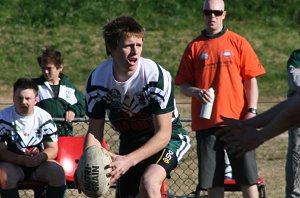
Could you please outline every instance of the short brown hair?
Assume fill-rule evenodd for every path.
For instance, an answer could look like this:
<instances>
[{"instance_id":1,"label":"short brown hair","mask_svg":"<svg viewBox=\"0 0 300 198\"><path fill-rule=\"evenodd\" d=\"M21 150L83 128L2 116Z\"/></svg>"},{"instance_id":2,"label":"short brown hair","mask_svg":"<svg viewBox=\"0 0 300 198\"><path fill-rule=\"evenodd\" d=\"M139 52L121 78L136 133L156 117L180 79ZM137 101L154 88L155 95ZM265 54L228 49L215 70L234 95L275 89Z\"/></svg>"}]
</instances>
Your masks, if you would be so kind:
<instances>
[{"instance_id":1,"label":"short brown hair","mask_svg":"<svg viewBox=\"0 0 300 198\"><path fill-rule=\"evenodd\" d=\"M21 90L28 89L32 89L34 92L36 97L38 94L38 87L35 82L32 79L24 77L22 78L18 78L14 84L13 87L13 94L14 92L14 95L18 88L19 89L23 89Z\"/></svg>"},{"instance_id":2,"label":"short brown hair","mask_svg":"<svg viewBox=\"0 0 300 198\"><path fill-rule=\"evenodd\" d=\"M38 63L40 67L43 67L47 65L48 64L55 64L53 65L57 68L60 68L63 64L63 57L61 52L56 50L52 48L47 47L47 48L42 51L42 55L37 58Z\"/></svg>"},{"instance_id":3,"label":"short brown hair","mask_svg":"<svg viewBox=\"0 0 300 198\"><path fill-rule=\"evenodd\" d=\"M129 16L121 16L114 19L108 23L103 27L103 37L105 41L107 55L111 55L111 51L107 48L116 49L117 46L120 39L124 38L131 36L135 36L140 38L144 38L144 34L145 30L144 29L133 17Z\"/></svg>"}]
</instances>

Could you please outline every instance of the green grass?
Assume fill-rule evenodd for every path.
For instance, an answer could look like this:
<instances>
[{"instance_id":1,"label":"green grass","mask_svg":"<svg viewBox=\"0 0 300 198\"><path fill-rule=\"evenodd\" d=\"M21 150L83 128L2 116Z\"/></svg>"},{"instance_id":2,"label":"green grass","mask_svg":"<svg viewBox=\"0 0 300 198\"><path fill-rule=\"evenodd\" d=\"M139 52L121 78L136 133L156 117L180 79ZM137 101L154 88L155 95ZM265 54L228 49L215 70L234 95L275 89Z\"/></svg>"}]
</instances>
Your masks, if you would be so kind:
<instances>
[{"instance_id":1,"label":"green grass","mask_svg":"<svg viewBox=\"0 0 300 198\"><path fill-rule=\"evenodd\" d=\"M18 77L25 76L34 77L41 74L35 58L40 54L43 47L48 46L53 46L62 51L65 57L65 72L78 87L83 91L85 81L91 71L101 62L108 58L105 53L105 49L101 33L101 27L110 19L116 16L125 14L135 16L146 28L146 36L144 46L143 56L151 58L169 70L175 76L181 56L188 42L198 35L203 28L203 23L200 15L201 1L189 0L87 0L1 0L0 13L0 54L1 76L0 85L1 99L11 94L7 94L13 83ZM259 77L260 100L267 103L259 103L258 109L262 112L284 98L287 90L286 69L286 62L292 50L300 48L299 26L294 22L295 14L299 10L300 0L249 0L245 1L237 0L226 1L228 14L225 24L232 30L242 35L249 40L267 71L266 75ZM286 151L287 138L281 136L268 141L257 150L257 157L260 176L264 178L267 190L267 196L277 198L284 197L284 167ZM190 116L190 104L185 104L180 111L184 118ZM176 90L176 97L185 98ZM268 103L273 100L276 103Z\"/></svg>"},{"instance_id":2,"label":"green grass","mask_svg":"<svg viewBox=\"0 0 300 198\"><path fill-rule=\"evenodd\" d=\"M197 36L204 27L200 13L201 1L185 0L120 0L102 1L88 0L84 1L74 0L63 1L53 0L3 0L0 9L0 42L1 86L11 86L16 79L21 76L27 76L31 77L41 75L35 58L40 54L43 47L48 46L53 46L62 51L65 57L65 72L78 87L83 90L85 81L90 72L101 62L110 57L106 56L100 28L110 19L121 14L131 15L138 19L146 28L146 36L144 46L143 56L153 59L171 72L175 76L181 56L188 42ZM286 75L286 62L292 50L300 47L299 27L293 20L299 6L300 0L289 0L288 3L277 0L254 0L244 1L232 0L227 2L228 17L225 23L230 29L242 35L249 40L267 71L267 75L259 77L260 96L284 96L287 90Z\"/></svg>"}]
</instances>

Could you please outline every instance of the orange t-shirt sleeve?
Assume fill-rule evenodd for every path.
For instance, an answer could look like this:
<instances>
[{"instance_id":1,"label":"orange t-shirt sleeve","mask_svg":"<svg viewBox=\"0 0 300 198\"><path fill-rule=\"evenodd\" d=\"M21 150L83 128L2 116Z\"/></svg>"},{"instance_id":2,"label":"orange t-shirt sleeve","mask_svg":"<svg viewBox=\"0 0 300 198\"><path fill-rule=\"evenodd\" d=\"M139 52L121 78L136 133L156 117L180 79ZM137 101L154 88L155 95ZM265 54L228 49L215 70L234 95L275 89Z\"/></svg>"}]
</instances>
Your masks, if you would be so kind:
<instances>
[{"instance_id":1,"label":"orange t-shirt sleeve","mask_svg":"<svg viewBox=\"0 0 300 198\"><path fill-rule=\"evenodd\" d=\"M193 58L191 52L191 48L188 46L185 50L185 51L182 57L175 79L175 84L178 85L188 83L191 85L195 84L195 79L193 79L194 68L193 67Z\"/></svg>"},{"instance_id":2,"label":"orange t-shirt sleeve","mask_svg":"<svg viewBox=\"0 0 300 198\"><path fill-rule=\"evenodd\" d=\"M266 73L266 72L259 59L254 50L250 44L246 39L242 39L242 41L241 45L244 45L239 49L243 49L241 52L241 58L242 72L242 76L244 80L247 80L251 78L259 76Z\"/></svg>"}]
</instances>

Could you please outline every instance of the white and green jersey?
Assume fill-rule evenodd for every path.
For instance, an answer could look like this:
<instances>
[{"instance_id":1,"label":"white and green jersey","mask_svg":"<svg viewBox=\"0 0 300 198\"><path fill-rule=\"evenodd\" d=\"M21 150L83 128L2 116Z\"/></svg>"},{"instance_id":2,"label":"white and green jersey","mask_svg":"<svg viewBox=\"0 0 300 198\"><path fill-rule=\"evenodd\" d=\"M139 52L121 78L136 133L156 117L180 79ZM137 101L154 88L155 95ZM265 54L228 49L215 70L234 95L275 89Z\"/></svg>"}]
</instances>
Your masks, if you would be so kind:
<instances>
[{"instance_id":1,"label":"white and green jersey","mask_svg":"<svg viewBox=\"0 0 300 198\"><path fill-rule=\"evenodd\" d=\"M291 97L298 93L299 95L300 91L300 70L299 72L300 64L300 49L296 49L298 50L294 50L290 56L290 57L287 62L288 78L288 83L289 87L288 92L288 97Z\"/></svg>"},{"instance_id":2,"label":"white and green jersey","mask_svg":"<svg viewBox=\"0 0 300 198\"><path fill-rule=\"evenodd\" d=\"M35 106L33 115L27 116L21 116L16 113L14 106L11 106L1 111L0 112L0 142L6 142L8 150L19 154L23 154L30 155L34 153L40 152L44 149L43 142L44 141L52 142L57 141L58 138L56 126L51 117L49 113L39 107Z\"/></svg>"},{"instance_id":3,"label":"white and green jersey","mask_svg":"<svg viewBox=\"0 0 300 198\"><path fill-rule=\"evenodd\" d=\"M173 128L172 139L180 139L189 145L189 140L180 122L178 111L176 107L174 96L174 86L172 78L169 72L156 63L149 59L141 58L139 60L137 69L133 75L125 82L120 82L116 81L113 75L113 61L109 60L99 65L92 73L87 80L86 87L87 115L91 118L99 119L101 118L105 118L106 113L111 123L120 134L120 139L126 142L131 142L140 138L143 139L148 139L154 134L153 115L157 115L169 112L173 112L172 120L173 124Z\"/></svg>"},{"instance_id":4,"label":"white and green jersey","mask_svg":"<svg viewBox=\"0 0 300 198\"><path fill-rule=\"evenodd\" d=\"M58 85L52 87L42 74L39 78L34 78L33 81L37 84L39 89L38 94L38 102L36 105L47 111L53 118L65 118L67 111L72 111L75 113L75 117L81 117L85 116L86 107L85 104L85 99L84 94L79 91L69 79L67 76L62 73L61 72L59 76L60 80L59 85ZM73 136L73 128L72 123L63 121L56 121L56 125L58 129L59 136Z\"/></svg>"}]
</instances>

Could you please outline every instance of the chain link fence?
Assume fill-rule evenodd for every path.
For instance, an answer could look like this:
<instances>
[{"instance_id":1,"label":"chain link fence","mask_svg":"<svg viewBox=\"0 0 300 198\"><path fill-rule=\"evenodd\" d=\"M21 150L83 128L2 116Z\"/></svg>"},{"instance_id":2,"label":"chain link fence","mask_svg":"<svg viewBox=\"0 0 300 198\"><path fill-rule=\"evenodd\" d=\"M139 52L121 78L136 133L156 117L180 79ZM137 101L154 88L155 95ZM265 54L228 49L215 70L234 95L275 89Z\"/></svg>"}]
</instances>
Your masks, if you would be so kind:
<instances>
[{"instance_id":1,"label":"chain link fence","mask_svg":"<svg viewBox=\"0 0 300 198\"><path fill-rule=\"evenodd\" d=\"M181 120L184 127L188 133L190 137L192 146L183 158L181 162L176 169L172 172L171 179L167 179L167 188L169 194L174 195L173 197L182 197L180 198L194 197L193 194L196 190L197 185L198 181L198 166L197 157L195 132L192 132L191 127L191 118L182 118ZM114 152L118 152L119 142L118 143L119 137L118 133L114 131L108 120L105 125L105 132L104 137L106 140L109 150ZM74 132L73 136L84 136L88 128L88 118L80 118L82 119L77 119L73 122ZM71 198L75 197L76 198L86 197L82 192L81 194L75 189L68 189L66 193L65 197ZM33 193L32 190L19 190L20 197L24 198L29 197L33 197ZM189 115L189 104L183 104L181 110L184 116L188 117ZM115 197L115 189L113 186L109 191L104 197L111 198ZM243 197L239 191L234 193L230 193L230 195L227 194L226 197ZM272 106L278 102L270 102L264 105L263 111L268 109ZM0 109L2 109L1 104L0 105ZM188 112L186 115L185 112ZM202 194L205 195L205 193Z\"/></svg>"},{"instance_id":2,"label":"chain link fence","mask_svg":"<svg viewBox=\"0 0 300 198\"><path fill-rule=\"evenodd\" d=\"M167 179L167 184L168 192L173 195L180 196L191 194L196 190L197 178L198 168L197 164L196 145L195 132L188 133L191 139L192 148L191 148L184 157L178 167L172 172L171 179ZM105 138L109 150L114 152L118 152L119 142L119 134L113 130L113 127L111 126L109 121L106 121L105 128L104 138ZM88 128L88 119L82 118L84 119L76 119L73 123L74 130L73 133L74 136L84 136ZM68 189L65 197L71 198L76 197L86 197L83 193L79 194L76 189ZM29 197L33 197L33 190L19 190L20 197L25 198ZM182 123L187 131L191 131L190 127L191 119L187 118L182 119ZM108 193L105 197L111 197L111 198L115 196L115 187L111 187Z\"/></svg>"},{"instance_id":3,"label":"chain link fence","mask_svg":"<svg viewBox=\"0 0 300 198\"><path fill-rule=\"evenodd\" d=\"M179 196L186 195L191 193L196 190L197 178L198 168L197 164L196 145L195 132L189 133L191 140L192 147L188 153L184 157L179 165L172 174L170 180L169 178L167 182L168 188L169 193ZM116 152L118 151L118 133L115 132L109 122L107 121L105 125L105 137L109 150ZM78 122L74 124L75 134L73 135L84 135L83 133L87 131L87 122ZM182 123L187 131L191 131L190 127L191 119L182 119Z\"/></svg>"},{"instance_id":4,"label":"chain link fence","mask_svg":"<svg viewBox=\"0 0 300 198\"><path fill-rule=\"evenodd\" d=\"M172 173L171 178L167 180L167 190L170 198L182 198L195 197L195 193L198 181L198 164L196 146L196 142L195 133L191 131L191 118L182 118L181 120L184 127L189 133L192 145L190 149L183 158L178 166ZM111 126L109 121L106 121L105 128L104 136L109 150L113 152L118 152L119 144L119 134L113 130L113 127ZM73 136L84 136L88 128L88 119L77 119L73 122L74 132ZM82 193L78 193L77 189L68 189L66 193L65 197L70 198L77 197L75 198L87 197ZM33 190L19 190L20 197L24 198L33 197ZM108 193L102 197L109 198L115 198L115 186L110 188ZM225 197L240 197L242 196L241 192L227 192ZM207 192L201 191L201 197L205 197ZM55 120L62 120L60 119L54 119ZM76 147L76 145L73 146Z\"/></svg>"}]
</instances>

